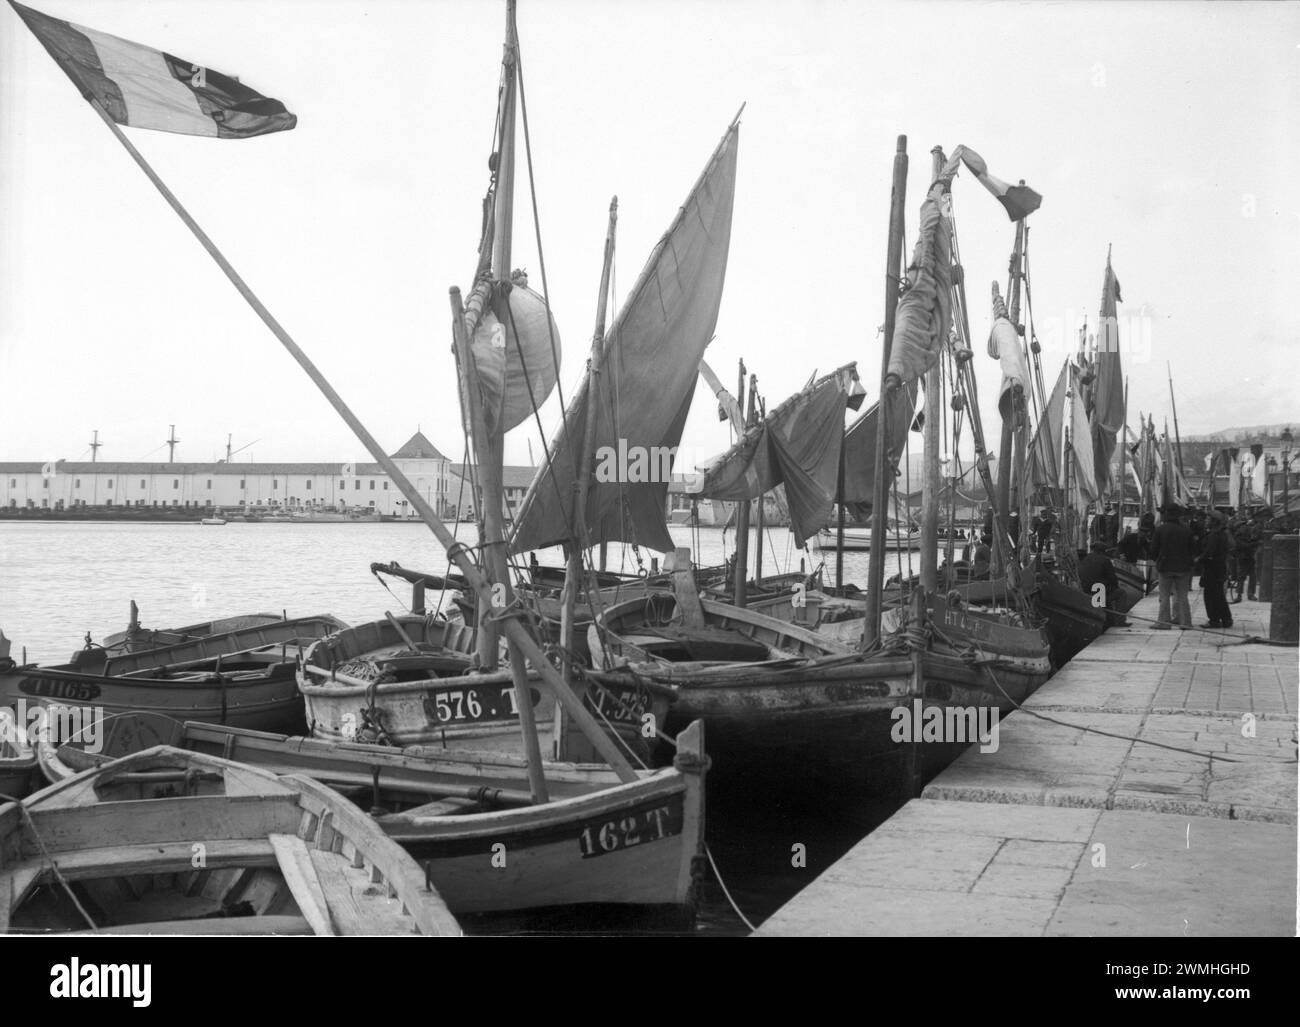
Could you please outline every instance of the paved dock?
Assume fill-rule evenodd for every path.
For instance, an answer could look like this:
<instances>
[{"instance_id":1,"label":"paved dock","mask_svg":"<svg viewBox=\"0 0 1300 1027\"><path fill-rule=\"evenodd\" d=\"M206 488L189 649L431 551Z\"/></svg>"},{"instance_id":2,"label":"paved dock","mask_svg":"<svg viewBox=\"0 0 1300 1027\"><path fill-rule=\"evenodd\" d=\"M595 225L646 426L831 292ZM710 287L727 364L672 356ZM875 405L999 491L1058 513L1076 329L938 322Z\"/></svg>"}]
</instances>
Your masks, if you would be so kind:
<instances>
[{"instance_id":1,"label":"paved dock","mask_svg":"<svg viewBox=\"0 0 1300 1027\"><path fill-rule=\"evenodd\" d=\"M1294 936L1297 932L1297 701L1300 673L1296 649L1259 644L1229 644L1246 635L1268 636L1269 605L1245 602L1232 606L1235 639L1207 631L1156 631L1143 621L1103 634L1001 724L998 752L967 751L924 790L766 921L756 933L761 936L887 935L964 936ZM1131 614L1154 620L1155 596L1141 601ZM1206 622L1198 591L1193 593L1193 624Z\"/></svg>"}]
</instances>

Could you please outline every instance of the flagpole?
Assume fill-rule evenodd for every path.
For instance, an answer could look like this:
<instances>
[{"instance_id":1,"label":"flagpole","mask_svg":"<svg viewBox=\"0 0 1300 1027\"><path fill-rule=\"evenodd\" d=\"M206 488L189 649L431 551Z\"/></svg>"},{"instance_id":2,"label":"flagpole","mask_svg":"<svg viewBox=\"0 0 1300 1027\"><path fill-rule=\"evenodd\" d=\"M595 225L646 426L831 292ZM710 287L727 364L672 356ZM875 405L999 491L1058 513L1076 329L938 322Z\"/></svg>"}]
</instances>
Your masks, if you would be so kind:
<instances>
[{"instance_id":1,"label":"flagpole","mask_svg":"<svg viewBox=\"0 0 1300 1027\"><path fill-rule=\"evenodd\" d=\"M310 378L426 523L484 604L491 606L493 588L469 555L469 550L454 538L419 491L410 482L301 349L260 300L117 125L98 100L92 97L88 101L133 159L243 297ZM543 684L550 689L624 783L637 780L637 775L612 739L606 734L552 666L516 617L504 615L499 621L512 646L537 671ZM521 710L528 701L529 690L527 678L519 678L522 667L512 660L512 672Z\"/></svg>"}]
</instances>

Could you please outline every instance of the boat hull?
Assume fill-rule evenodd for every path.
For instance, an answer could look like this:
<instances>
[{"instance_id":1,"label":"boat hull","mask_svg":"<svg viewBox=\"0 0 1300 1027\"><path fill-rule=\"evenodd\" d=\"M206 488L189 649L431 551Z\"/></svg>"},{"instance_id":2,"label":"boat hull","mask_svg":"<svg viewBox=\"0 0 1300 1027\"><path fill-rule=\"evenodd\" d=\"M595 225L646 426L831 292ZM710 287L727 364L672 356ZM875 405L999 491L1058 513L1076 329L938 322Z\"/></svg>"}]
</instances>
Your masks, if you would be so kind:
<instances>
[{"instance_id":1,"label":"boat hull","mask_svg":"<svg viewBox=\"0 0 1300 1027\"><path fill-rule=\"evenodd\" d=\"M448 676L435 677L417 661L392 673L409 680L387 680L389 663L410 650L396 627L388 621L356 626L315 644L305 655L298 682L312 736L333 741L375 741L394 746L426 745L450 749L486 750L523 755L525 750L519 719L519 700L510 672L468 673L469 653L473 647L473 631L461 623L408 616L394 619L411 641L427 651L429 663L443 662ZM662 725L673 697L671 690L588 674L582 696L588 707L642 759L650 758L651 743L642 731L647 717ZM556 701L535 671L528 671L529 695L543 754L561 752L569 759L590 760L595 748L562 721L563 745L556 749ZM364 680L342 668L360 669L371 663L380 671L375 680Z\"/></svg>"},{"instance_id":2,"label":"boat hull","mask_svg":"<svg viewBox=\"0 0 1300 1027\"><path fill-rule=\"evenodd\" d=\"M638 677L673 686L678 696L668 719L668 732L697 717L709 728L712 790L726 794L746 792L760 786L803 801L836 803L864 795L895 795L917 775L932 777L977 737L977 732L964 730L984 715L986 725L1031 694L1051 673L1047 640L1040 629L1009 625L936 597L927 612L936 640L930 649L916 654L897 642L883 652L868 654L793 625L705 600L704 609L710 626L760 639L788 657L748 663L650 660L652 650L639 633L647 616L630 605L608 610L610 637L628 640L601 651L607 667L615 666L620 656L630 659ZM963 730L928 740L897 730L904 718L922 721L938 715ZM658 616L671 619L673 610L661 601Z\"/></svg>"},{"instance_id":3,"label":"boat hull","mask_svg":"<svg viewBox=\"0 0 1300 1027\"><path fill-rule=\"evenodd\" d=\"M544 805L464 817L432 818L399 814L379 819L386 832L419 861L454 913L463 914L551 908L586 904L634 907L687 921L694 916L704 833L703 761L686 728L679 739L679 754L674 766L639 781Z\"/></svg>"}]
</instances>

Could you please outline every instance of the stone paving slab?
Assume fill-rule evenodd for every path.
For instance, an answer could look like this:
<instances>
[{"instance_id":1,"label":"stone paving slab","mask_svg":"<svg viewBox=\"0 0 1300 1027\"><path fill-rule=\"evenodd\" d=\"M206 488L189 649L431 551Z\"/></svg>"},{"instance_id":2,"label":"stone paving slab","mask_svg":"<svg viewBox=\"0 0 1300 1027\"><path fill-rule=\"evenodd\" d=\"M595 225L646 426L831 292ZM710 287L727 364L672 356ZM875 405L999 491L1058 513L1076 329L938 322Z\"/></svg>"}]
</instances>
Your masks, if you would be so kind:
<instances>
[{"instance_id":1,"label":"stone paving slab","mask_svg":"<svg viewBox=\"0 0 1300 1027\"><path fill-rule=\"evenodd\" d=\"M1045 933L1055 936L1294 936L1296 932L1296 830L1288 825L1238 822L1110 810L1098 818L1086 857L1080 860Z\"/></svg>"},{"instance_id":2,"label":"stone paving slab","mask_svg":"<svg viewBox=\"0 0 1300 1027\"><path fill-rule=\"evenodd\" d=\"M1295 934L1296 831L1288 825L1237 822L1136 811L1072 810L922 799L913 800L758 928L756 936L1221 936L1286 936Z\"/></svg>"}]
</instances>

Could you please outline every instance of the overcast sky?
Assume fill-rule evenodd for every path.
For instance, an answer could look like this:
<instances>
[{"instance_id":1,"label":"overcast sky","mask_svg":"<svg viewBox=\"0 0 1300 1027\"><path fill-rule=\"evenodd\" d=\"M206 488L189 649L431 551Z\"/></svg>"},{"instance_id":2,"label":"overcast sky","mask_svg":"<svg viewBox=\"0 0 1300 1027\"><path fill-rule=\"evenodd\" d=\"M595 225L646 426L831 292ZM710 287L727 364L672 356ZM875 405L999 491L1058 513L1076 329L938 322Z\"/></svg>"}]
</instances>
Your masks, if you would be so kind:
<instances>
[{"instance_id":1,"label":"overcast sky","mask_svg":"<svg viewBox=\"0 0 1300 1027\"><path fill-rule=\"evenodd\" d=\"M1121 338L1132 413L1170 410L1165 361L1172 363L1182 433L1296 419L1300 210L1293 173L1300 164L1300 8L1293 4L1113 3L873 3L520 0L518 20L547 274L566 357L560 382L571 396L590 344L608 199L620 197L616 282L621 300L743 101L731 258L710 363L730 383L742 355L773 406L815 372L857 359L871 400L878 394L886 227L894 137L907 134L911 158L907 218L909 251L935 145L974 147L1001 179L1023 178L1045 198L1029 222L1033 296L1048 389L1083 317L1096 324L1107 245L1123 290ZM505 3L335 0L30 0L39 10L236 75L299 115L297 130L244 141L222 141L127 129L135 143L390 452L419 427L455 460L461 452L447 303L448 286L471 284L491 144ZM164 459L168 424L176 423L179 460L215 459L232 433L239 460L357 460L362 448L231 287L7 4L0 11L0 460L86 459L92 430L100 430L102 460ZM997 364L985 356L991 280L1004 281L1014 229L997 203L964 171L953 186L959 243L966 268L987 428L994 431ZM711 453L728 444L707 388L699 387L684 442ZM540 278L522 161L514 263ZM539 441L528 425L509 436L506 459L522 463ZM554 396L542 419L549 433L559 415Z\"/></svg>"}]
</instances>

